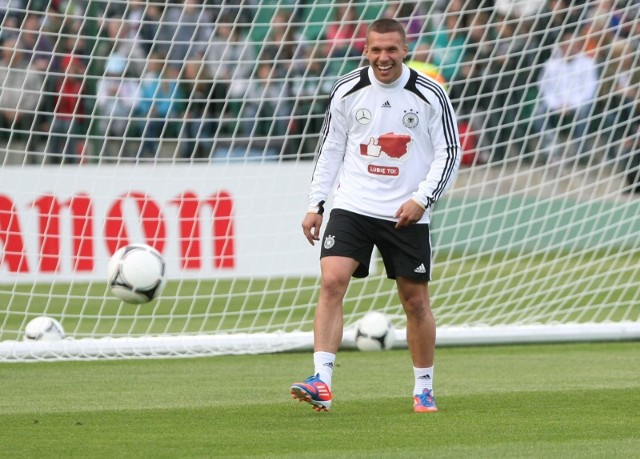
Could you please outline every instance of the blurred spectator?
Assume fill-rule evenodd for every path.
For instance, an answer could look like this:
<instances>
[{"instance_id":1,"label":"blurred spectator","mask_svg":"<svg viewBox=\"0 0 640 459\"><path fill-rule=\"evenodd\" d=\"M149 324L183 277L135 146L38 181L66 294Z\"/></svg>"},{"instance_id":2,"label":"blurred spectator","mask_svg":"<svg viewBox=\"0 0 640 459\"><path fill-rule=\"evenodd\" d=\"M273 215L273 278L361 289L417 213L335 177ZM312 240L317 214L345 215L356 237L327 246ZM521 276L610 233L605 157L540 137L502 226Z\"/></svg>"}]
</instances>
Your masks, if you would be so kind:
<instances>
[{"instance_id":1,"label":"blurred spectator","mask_svg":"<svg viewBox=\"0 0 640 459\"><path fill-rule=\"evenodd\" d=\"M48 163L76 163L81 162L85 144L84 135L86 131L84 102L83 98L86 97L85 82L86 67L79 57L71 52L62 57L60 67L61 73L55 85L53 117L50 129L50 136L48 140L46 150Z\"/></svg>"},{"instance_id":2,"label":"blurred spectator","mask_svg":"<svg viewBox=\"0 0 640 459\"><path fill-rule=\"evenodd\" d=\"M541 65L549 59L557 43L559 43L565 30L574 30L585 17L588 10L584 2L575 2L575 0L547 0L538 11L534 15L530 16L530 39L528 43L528 47L532 52L535 51L534 74L534 81L539 77L538 73Z\"/></svg>"},{"instance_id":3,"label":"blurred spectator","mask_svg":"<svg viewBox=\"0 0 640 459\"><path fill-rule=\"evenodd\" d=\"M495 9L497 13L503 16L515 18L525 18L534 15L542 7L546 0L495 0L494 2Z\"/></svg>"},{"instance_id":4,"label":"blurred spectator","mask_svg":"<svg viewBox=\"0 0 640 459\"><path fill-rule=\"evenodd\" d=\"M326 42L325 47L324 54L335 67L327 72L338 76L356 68L359 64L363 53L366 40L366 25L360 23L356 6L349 4L336 6L333 13L333 18L326 27L325 38ZM347 64L346 68L343 64Z\"/></svg>"},{"instance_id":5,"label":"blurred spectator","mask_svg":"<svg viewBox=\"0 0 640 459\"><path fill-rule=\"evenodd\" d=\"M161 18L155 50L165 56L170 65L179 65L185 60L195 55L202 55L205 51L213 32L213 25L217 19L211 15L214 10L204 5L201 0L183 0L178 4L169 4L165 8L164 13Z\"/></svg>"},{"instance_id":6,"label":"blurred spectator","mask_svg":"<svg viewBox=\"0 0 640 459\"><path fill-rule=\"evenodd\" d=\"M61 57L65 55L69 44L75 44L74 40L83 41L75 32L77 28L64 30L65 33L72 33L66 37L62 34L62 15L58 14L53 5L46 3L41 10L36 9L37 3L30 3L31 11L25 16L20 34L20 41L30 59L35 63L35 68L44 74L43 94L38 105L27 150L31 152L41 150L41 146L46 144L50 136L49 132L53 121L53 114L56 101L56 86L62 72L61 65Z\"/></svg>"},{"instance_id":7,"label":"blurred spectator","mask_svg":"<svg viewBox=\"0 0 640 459\"><path fill-rule=\"evenodd\" d=\"M395 19L400 22L405 26L407 43L412 51L415 43L417 42L423 31L425 14L419 8L420 2L404 1L400 1L389 4L385 9L382 15L387 18Z\"/></svg>"},{"instance_id":8,"label":"blurred spectator","mask_svg":"<svg viewBox=\"0 0 640 459\"><path fill-rule=\"evenodd\" d=\"M612 95L612 86L618 69L621 56L614 57L615 44L618 40L615 33L615 29L611 27L611 20L608 9L612 6L612 2L606 1L598 1L588 19L584 21L580 29L585 39L585 54L594 59L598 67L599 77L599 86L596 96L595 109L592 114L590 124L599 127L594 130L597 139L604 143L608 155L616 156L615 151L619 149L619 137L615 146L617 134L614 125L618 110L615 104L619 102Z\"/></svg>"},{"instance_id":9,"label":"blurred spectator","mask_svg":"<svg viewBox=\"0 0 640 459\"><path fill-rule=\"evenodd\" d=\"M114 55L108 59L104 75L97 84L96 107L98 118L97 124L100 136L107 137L107 140L116 140L122 142L122 154L130 157L130 143L127 139L138 89L138 79L130 76L127 71L127 62L122 56Z\"/></svg>"},{"instance_id":10,"label":"blurred spectator","mask_svg":"<svg viewBox=\"0 0 640 459\"><path fill-rule=\"evenodd\" d=\"M182 90L179 92L187 98L182 127L180 134L180 153L183 158L211 158L212 152L227 91L227 85L221 82L216 82L201 58L196 57L186 62L181 75L180 83Z\"/></svg>"},{"instance_id":11,"label":"blurred spectator","mask_svg":"<svg viewBox=\"0 0 640 459\"><path fill-rule=\"evenodd\" d=\"M446 89L449 87L446 80L436 65L432 63L433 59L431 55L431 47L428 43L424 42L416 46L411 55L411 59L406 62L408 66L432 78Z\"/></svg>"},{"instance_id":12,"label":"blurred spectator","mask_svg":"<svg viewBox=\"0 0 640 459\"><path fill-rule=\"evenodd\" d=\"M0 24L2 24L2 28L0 30L0 40L4 40L10 35L14 35L20 27L22 16L26 9L29 0L0 0Z\"/></svg>"},{"instance_id":13,"label":"blurred spectator","mask_svg":"<svg viewBox=\"0 0 640 459\"><path fill-rule=\"evenodd\" d=\"M24 51L25 58L30 62L32 67L45 72L49 67L50 63L53 59L53 55L55 44L48 33L42 31L42 15L34 13L28 13L25 17L20 30L19 37L20 46Z\"/></svg>"},{"instance_id":14,"label":"blurred spectator","mask_svg":"<svg viewBox=\"0 0 640 459\"><path fill-rule=\"evenodd\" d=\"M476 62L474 53L466 49L459 66L459 69L454 79L447 82L448 91L452 102L458 114L458 118L465 120L475 114L479 114L482 100L481 93L483 89L482 81L483 81L486 64L485 62Z\"/></svg>"},{"instance_id":15,"label":"blurred spectator","mask_svg":"<svg viewBox=\"0 0 640 459\"><path fill-rule=\"evenodd\" d=\"M23 52L19 46L17 38L11 37L6 39L2 45L0 57L0 135L6 139L13 135L28 135L33 126L36 110L43 94L44 74L36 69L31 63L24 58Z\"/></svg>"},{"instance_id":16,"label":"blurred spectator","mask_svg":"<svg viewBox=\"0 0 640 459\"><path fill-rule=\"evenodd\" d=\"M159 55L152 55L149 59L146 71L141 82L134 109L136 127L141 136L141 143L138 158L153 158L157 157L160 141L167 129L171 129L173 124L180 119L180 98L178 83L178 67L171 65L167 65L165 60Z\"/></svg>"},{"instance_id":17,"label":"blurred spectator","mask_svg":"<svg viewBox=\"0 0 640 459\"><path fill-rule=\"evenodd\" d=\"M447 3L447 8L443 13L441 23L436 23L431 25L435 30L425 38L431 47L433 62L440 70L444 78L448 81L452 81L456 75L464 58L467 36L466 32L467 22L466 16L463 10L464 4L464 0L454 0Z\"/></svg>"},{"instance_id":18,"label":"blurred spectator","mask_svg":"<svg viewBox=\"0 0 640 459\"><path fill-rule=\"evenodd\" d=\"M147 6L151 7L153 5L147 5L146 0L129 0L125 6L125 10L122 15L123 19L126 23L129 31L129 38L136 39L140 34L144 21L145 16L147 13Z\"/></svg>"},{"instance_id":19,"label":"blurred spectator","mask_svg":"<svg viewBox=\"0 0 640 459\"><path fill-rule=\"evenodd\" d=\"M482 59L484 64L489 62L496 43L498 32L492 23L490 14L484 10L477 10L465 13L467 32L467 42L465 48L474 54L477 59Z\"/></svg>"},{"instance_id":20,"label":"blurred spectator","mask_svg":"<svg viewBox=\"0 0 640 459\"><path fill-rule=\"evenodd\" d=\"M152 46L158 32L158 26L162 13L157 3L140 0L132 0L126 3L126 9L121 16L126 25L127 39L132 40L135 47L143 50L145 55L149 55Z\"/></svg>"},{"instance_id":21,"label":"blurred spectator","mask_svg":"<svg viewBox=\"0 0 640 459\"><path fill-rule=\"evenodd\" d=\"M226 105L222 109L222 119L218 131L224 137L232 136L235 130L242 104L243 97L255 68L257 59L254 44L249 41L247 28L235 22L236 16L230 15L224 15L216 26L214 35L206 51L204 59L208 68L206 72L211 74L215 81L227 86Z\"/></svg>"},{"instance_id":22,"label":"blurred spectator","mask_svg":"<svg viewBox=\"0 0 640 459\"><path fill-rule=\"evenodd\" d=\"M299 33L294 10L288 9L279 9L273 17L264 45L261 50L258 57L258 62L269 62L274 65L273 72L278 77L286 77L295 73L296 71L295 67L303 58L306 53L304 40Z\"/></svg>"},{"instance_id":23,"label":"blurred spectator","mask_svg":"<svg viewBox=\"0 0 640 459\"><path fill-rule=\"evenodd\" d=\"M292 113L292 99L288 82L276 75L274 65L268 61L258 64L255 77L247 89L245 106L240 116L245 125L242 129L243 134L250 138L251 149L263 156L276 157L280 155L287 158L291 153L290 149L285 148L285 137L289 131L289 125Z\"/></svg>"},{"instance_id":24,"label":"blurred spectator","mask_svg":"<svg viewBox=\"0 0 640 459\"><path fill-rule=\"evenodd\" d=\"M640 131L640 54L634 42L628 39L614 41L602 75L602 84L600 88L598 112L602 112L606 117L606 130L610 133L605 142L608 157L627 168L627 180L631 192L640 193Z\"/></svg>"},{"instance_id":25,"label":"blurred spectator","mask_svg":"<svg viewBox=\"0 0 640 459\"><path fill-rule=\"evenodd\" d=\"M622 17L622 23L620 27L620 35L623 37L628 38L635 42L640 47L640 1L634 0L635 1L627 6Z\"/></svg>"},{"instance_id":26,"label":"blurred spectator","mask_svg":"<svg viewBox=\"0 0 640 459\"><path fill-rule=\"evenodd\" d=\"M572 141L571 148L580 158L590 147L586 135L598 85L598 71L596 62L583 51L584 40L575 30L565 29L550 59L544 64L541 75L538 81L539 95L536 105L534 125L540 138L543 155L550 159L559 159L557 149L560 131L568 129Z\"/></svg>"},{"instance_id":27,"label":"blurred spectator","mask_svg":"<svg viewBox=\"0 0 640 459\"><path fill-rule=\"evenodd\" d=\"M27 151L31 156L27 159L31 162L34 157L30 154L40 150L40 146L48 142L48 149L54 148L54 143L61 139L52 137L52 129L64 130L61 119L64 104L60 104L61 95L58 91L62 90L60 82L64 80L68 62L63 63L63 58L73 51L77 57L86 53L84 39L81 32L83 14L75 14L79 9L72 5L66 10L69 14L59 14L56 5L52 3L29 2L28 8L22 11L20 28L17 36L25 57L33 71L40 74L37 79L43 81L39 89L38 104L29 115L30 120L29 125ZM63 91L69 91L72 78L70 78ZM84 124L84 119L79 119L80 124Z\"/></svg>"},{"instance_id":28,"label":"blurred spectator","mask_svg":"<svg viewBox=\"0 0 640 459\"><path fill-rule=\"evenodd\" d=\"M592 18L598 20L603 26L611 31L613 35L621 35L624 21L624 6L627 1L615 0L596 0L591 3L589 14Z\"/></svg>"},{"instance_id":29,"label":"blurred spectator","mask_svg":"<svg viewBox=\"0 0 640 459\"><path fill-rule=\"evenodd\" d=\"M292 85L305 71L305 57L308 52L305 42L298 29L298 21L295 8L284 8L276 11L265 39L265 44L259 52L257 66L246 93L248 98L243 103L240 115L241 123L237 128L237 132L257 137L251 139L251 146L249 154L253 155L290 157L300 147L294 139L285 139L285 135L292 132L293 125L291 121L295 102L292 98Z\"/></svg>"},{"instance_id":30,"label":"blurred spectator","mask_svg":"<svg viewBox=\"0 0 640 459\"><path fill-rule=\"evenodd\" d=\"M328 101L327 97L335 80L335 74L328 75L325 69L325 61L322 57L324 50L320 47L307 49L308 54L303 61L306 65L306 70L300 78L294 78L292 82L291 94L294 105L294 111L289 129L289 135L288 139L289 145L288 151L301 159L313 159L324 117Z\"/></svg>"},{"instance_id":31,"label":"blurred spectator","mask_svg":"<svg viewBox=\"0 0 640 459\"><path fill-rule=\"evenodd\" d=\"M134 46L143 50L145 57L151 53L154 41L160 37L157 37L162 11L158 3L141 0L132 0L126 3L127 7L126 11L123 16L126 26L128 37L134 42Z\"/></svg>"},{"instance_id":32,"label":"blurred spectator","mask_svg":"<svg viewBox=\"0 0 640 459\"><path fill-rule=\"evenodd\" d=\"M138 40L131 38L130 34L131 30L128 22L118 18L110 18L103 21L107 35L105 43L105 49L100 52L105 55L114 57L119 56L125 59L127 67L126 69L128 74L133 77L138 78L142 76L148 57Z\"/></svg>"},{"instance_id":33,"label":"blurred spectator","mask_svg":"<svg viewBox=\"0 0 640 459\"><path fill-rule=\"evenodd\" d=\"M625 190L625 192L636 194L640 194L640 136L636 135L628 136L623 157L629 158L626 167L626 183L628 186ZM634 123L636 134L640 129L640 122Z\"/></svg>"},{"instance_id":34,"label":"blurred spectator","mask_svg":"<svg viewBox=\"0 0 640 459\"><path fill-rule=\"evenodd\" d=\"M627 112L621 116L624 128L619 134L623 140L622 158L628 158L626 169L626 180L629 187L626 191L640 195L640 134L640 85L640 4L636 4L630 10L630 16L632 20L626 40L621 44L622 50L622 67L617 79L617 93L622 100L622 106Z\"/></svg>"},{"instance_id":35,"label":"blurred spectator","mask_svg":"<svg viewBox=\"0 0 640 459\"><path fill-rule=\"evenodd\" d=\"M208 67L207 72L213 76L216 81L222 81L229 85L229 93L232 98L241 98L245 91L247 81L251 76L256 66L256 55L254 45L249 41L246 27L233 23L234 17L225 16L216 25L215 32L209 43L204 55L204 59Z\"/></svg>"},{"instance_id":36,"label":"blurred spectator","mask_svg":"<svg viewBox=\"0 0 640 459\"><path fill-rule=\"evenodd\" d=\"M608 46L615 40L615 35L612 28L609 27L607 19L601 16L595 16L587 21L586 20L581 29L581 32L585 38L585 50L586 54L600 62L604 60L609 50Z\"/></svg>"},{"instance_id":37,"label":"blurred spectator","mask_svg":"<svg viewBox=\"0 0 640 459\"><path fill-rule=\"evenodd\" d=\"M518 33L519 22L517 18L496 15L493 29L496 33L495 39L490 41L493 49L483 55L488 59L483 80L483 105L486 109L487 114L486 125L482 132L488 134L488 139L484 144L493 146L490 160L501 160L507 157L511 149L521 154L527 154L526 144L528 113L523 112L527 109L527 100L530 81L530 70L534 59L526 45L527 38Z\"/></svg>"},{"instance_id":38,"label":"blurred spectator","mask_svg":"<svg viewBox=\"0 0 640 459\"><path fill-rule=\"evenodd\" d=\"M68 14L65 10L66 3L54 0L40 0L42 8L37 8L38 1L34 2L30 2L30 10L35 13L44 14L41 21L41 33L48 34L56 39L60 36L60 32L66 27L67 32L71 27L74 21L81 22L85 16L82 14L75 15L73 10L77 8L73 2L68 4L69 8Z\"/></svg>"},{"instance_id":39,"label":"blurred spectator","mask_svg":"<svg viewBox=\"0 0 640 459\"><path fill-rule=\"evenodd\" d=\"M450 96L458 114L458 124L462 145L465 151L462 158L462 163L466 164L468 155L478 156L477 161L486 162L493 153L494 146L491 142L496 133L490 130L487 124L489 115L487 111L496 89L487 84L488 65L495 41L495 37L487 22L487 15L480 11L475 12L466 14L464 22L470 21L466 42L462 49L463 53L459 58L454 72L449 71L450 79L448 85ZM449 17L450 22L454 18L461 13Z\"/></svg>"},{"instance_id":40,"label":"blurred spectator","mask_svg":"<svg viewBox=\"0 0 640 459\"><path fill-rule=\"evenodd\" d=\"M339 4L334 8L331 21L326 25L325 37L328 42L329 52L334 48L340 48L348 50L344 54L345 55L352 52L363 53L366 42L366 24L360 22L357 6L350 4Z\"/></svg>"}]
</instances>

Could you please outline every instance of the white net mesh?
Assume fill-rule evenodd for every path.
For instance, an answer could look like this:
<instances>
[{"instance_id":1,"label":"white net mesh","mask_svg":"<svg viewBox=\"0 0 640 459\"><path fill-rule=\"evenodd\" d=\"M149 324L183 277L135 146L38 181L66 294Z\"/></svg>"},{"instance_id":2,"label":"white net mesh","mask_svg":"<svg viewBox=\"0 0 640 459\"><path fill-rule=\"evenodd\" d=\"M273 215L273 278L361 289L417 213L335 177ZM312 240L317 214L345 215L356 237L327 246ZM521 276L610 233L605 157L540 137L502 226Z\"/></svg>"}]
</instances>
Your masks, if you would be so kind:
<instances>
[{"instance_id":1,"label":"white net mesh","mask_svg":"<svg viewBox=\"0 0 640 459\"><path fill-rule=\"evenodd\" d=\"M446 2L369 1L110 1L6 0L0 7L0 359L198 355L290 349L308 345L318 287L318 251L308 246L299 229L329 90L337 77L364 64L364 33L370 20L387 15L405 22L411 53L407 64L439 81L447 89L457 113L464 150L463 165L455 187L433 212L434 269L431 291L441 342L484 341L484 331L497 330L499 340L516 341L554 335L554 327L564 325L570 339L637 337L639 326L640 232L640 6L637 1L458 1ZM110 294L106 284L106 264L118 246L141 241L157 247L166 259L168 284L160 299L141 306L126 305ZM368 279L353 281L345 303L347 328L372 309L385 311L401 330L405 321L393 286L380 267ZM59 319L69 340L50 343L22 342L26 323L43 314Z\"/></svg>"}]
</instances>

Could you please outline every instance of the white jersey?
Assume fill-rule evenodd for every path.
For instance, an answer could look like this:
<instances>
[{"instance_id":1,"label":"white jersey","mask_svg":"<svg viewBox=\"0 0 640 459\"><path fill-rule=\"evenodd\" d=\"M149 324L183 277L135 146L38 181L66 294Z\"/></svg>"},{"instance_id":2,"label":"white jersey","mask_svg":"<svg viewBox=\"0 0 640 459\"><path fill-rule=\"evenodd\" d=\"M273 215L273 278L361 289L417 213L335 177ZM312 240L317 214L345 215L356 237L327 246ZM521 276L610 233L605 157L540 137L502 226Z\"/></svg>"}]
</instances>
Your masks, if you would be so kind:
<instances>
[{"instance_id":1,"label":"white jersey","mask_svg":"<svg viewBox=\"0 0 640 459\"><path fill-rule=\"evenodd\" d=\"M348 210L363 215L395 221L394 215L403 203L412 197L427 209L419 223L430 223L430 206L452 185L460 163L460 144L455 114L448 96L440 85L433 80L403 65L402 77L390 84L382 84L376 80L370 67L363 67L341 77L333 87L321 135L319 153L313 174L309 198L309 211L318 211L335 186L333 207Z\"/></svg>"}]
</instances>

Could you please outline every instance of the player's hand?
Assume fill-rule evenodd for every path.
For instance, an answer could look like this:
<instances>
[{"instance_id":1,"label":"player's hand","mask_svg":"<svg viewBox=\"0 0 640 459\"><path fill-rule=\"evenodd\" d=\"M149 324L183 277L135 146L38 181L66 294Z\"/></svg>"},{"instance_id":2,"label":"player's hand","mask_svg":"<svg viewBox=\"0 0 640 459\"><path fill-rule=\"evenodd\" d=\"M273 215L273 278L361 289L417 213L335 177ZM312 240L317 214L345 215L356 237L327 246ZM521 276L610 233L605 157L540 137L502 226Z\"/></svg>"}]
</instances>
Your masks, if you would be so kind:
<instances>
[{"instance_id":1,"label":"player's hand","mask_svg":"<svg viewBox=\"0 0 640 459\"><path fill-rule=\"evenodd\" d=\"M397 229L415 224L421 219L424 214L425 210L413 200L409 198L396 212L394 216L398 220L395 226L396 230Z\"/></svg>"},{"instance_id":2,"label":"player's hand","mask_svg":"<svg viewBox=\"0 0 640 459\"><path fill-rule=\"evenodd\" d=\"M320 239L320 231L323 219L323 216L317 213L312 212L308 212L305 216L302 223L303 233L312 246L313 244Z\"/></svg>"}]
</instances>

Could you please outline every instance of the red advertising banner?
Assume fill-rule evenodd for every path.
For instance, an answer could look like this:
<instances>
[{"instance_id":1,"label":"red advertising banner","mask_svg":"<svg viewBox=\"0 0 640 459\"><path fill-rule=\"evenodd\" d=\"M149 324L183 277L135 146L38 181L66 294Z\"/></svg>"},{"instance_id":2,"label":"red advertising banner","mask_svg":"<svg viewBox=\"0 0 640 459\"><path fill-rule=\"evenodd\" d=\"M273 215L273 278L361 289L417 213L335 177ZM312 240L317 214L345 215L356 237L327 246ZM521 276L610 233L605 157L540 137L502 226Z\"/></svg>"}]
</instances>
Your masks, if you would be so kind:
<instances>
[{"instance_id":1,"label":"red advertising banner","mask_svg":"<svg viewBox=\"0 0 640 459\"><path fill-rule=\"evenodd\" d=\"M310 173L309 165L266 165L202 166L196 170L191 166L88 166L56 170L50 173L44 168L22 168L12 175L5 167L0 174L0 279L81 278L103 279L108 259L118 248L131 243L147 243L165 255L169 277L194 277L206 275L241 276L317 273L317 252L302 237L300 222L306 208L306 194Z\"/></svg>"}]
</instances>

